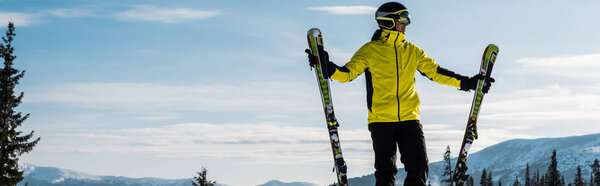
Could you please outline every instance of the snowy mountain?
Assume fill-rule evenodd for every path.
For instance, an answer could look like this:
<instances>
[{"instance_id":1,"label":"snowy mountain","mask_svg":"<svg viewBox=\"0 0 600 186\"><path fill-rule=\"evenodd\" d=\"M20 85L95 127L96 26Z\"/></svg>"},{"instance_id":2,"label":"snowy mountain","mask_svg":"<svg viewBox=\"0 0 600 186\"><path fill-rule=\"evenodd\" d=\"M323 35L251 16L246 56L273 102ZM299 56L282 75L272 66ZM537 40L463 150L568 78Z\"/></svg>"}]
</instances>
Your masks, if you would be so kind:
<instances>
[{"instance_id":1,"label":"snowy mountain","mask_svg":"<svg viewBox=\"0 0 600 186\"><path fill-rule=\"evenodd\" d=\"M110 176L101 176L93 175L81 172L51 167L41 167L30 164L24 163L19 166L24 172L25 179L18 184L23 186L26 182L33 186L74 186L72 185L81 186L191 186L192 178L186 179L170 179L148 178L133 178ZM315 184L304 182L295 182L287 183L276 180L272 180L264 184L257 186L316 186ZM227 186L219 183L216 186Z\"/></svg>"},{"instance_id":2,"label":"snowy mountain","mask_svg":"<svg viewBox=\"0 0 600 186\"><path fill-rule=\"evenodd\" d=\"M296 182L286 183L276 180L272 180L264 184L257 186L318 186L316 185L311 183L303 182Z\"/></svg>"},{"instance_id":3,"label":"snowy mountain","mask_svg":"<svg viewBox=\"0 0 600 186\"><path fill-rule=\"evenodd\" d=\"M557 138L527 139L518 139L506 141L486 148L470 155L468 161L469 169L467 173L472 175L478 184L482 168L492 171L494 182L501 180L505 184L514 182L515 176L518 175L521 182L523 182L526 163L530 165L531 174L538 170L542 175L547 171L553 149L557 149L558 168L567 183L573 180L577 166L581 165L584 179L588 179L591 170L589 166L596 158L600 159L600 134ZM59 186L64 185L95 186L191 186L191 179L178 179L174 180L154 178L133 178L110 176L100 176L74 171L51 167L40 167L28 164L21 164L25 179L20 184L28 183L34 186ZM430 164L430 180L433 185L438 185L443 168L443 162L435 162ZM374 176L372 174L349 179L350 185L374 185L375 181ZM313 186L314 184L303 182L286 183L274 180L258 186ZM404 169L400 169L397 176L397 184L401 185L406 175ZM451 161L453 168L456 161L454 157ZM457 154L458 149L453 149L453 154ZM434 153L428 156L436 156Z\"/></svg>"},{"instance_id":4,"label":"snowy mountain","mask_svg":"<svg viewBox=\"0 0 600 186\"><path fill-rule=\"evenodd\" d=\"M513 183L516 175L518 175L520 182L524 182L526 164L529 163L531 175L539 170L540 176L547 171L553 149L557 150L558 169L564 177L566 183L571 182L574 178L577 166L580 165L585 179L589 179L591 170L589 166L596 158L600 159L600 134L593 134L591 135L556 138L526 139L518 139L506 141L486 148L470 155L468 161L469 170L466 172L474 177L476 183L479 183L482 169L491 170L495 184L500 180L504 183ZM442 162L430 163L430 170L429 177L432 185L439 185L439 181L444 168ZM350 179L349 182L352 185L374 185L375 180L373 174ZM404 169L400 169L397 175L397 185L401 185L406 175ZM456 157L451 160L453 169L456 162ZM458 154L458 149L452 149L454 155ZM431 154L428 156L437 156Z\"/></svg>"},{"instance_id":5,"label":"snowy mountain","mask_svg":"<svg viewBox=\"0 0 600 186\"><path fill-rule=\"evenodd\" d=\"M29 164L20 164L21 168L24 172L24 180L19 185L26 183L26 182L33 186L60 186L64 185L93 186L168 186L191 186L191 179L170 179L148 178L132 178L112 176L102 176L92 175L80 172L69 170L52 167L40 167Z\"/></svg>"}]
</instances>

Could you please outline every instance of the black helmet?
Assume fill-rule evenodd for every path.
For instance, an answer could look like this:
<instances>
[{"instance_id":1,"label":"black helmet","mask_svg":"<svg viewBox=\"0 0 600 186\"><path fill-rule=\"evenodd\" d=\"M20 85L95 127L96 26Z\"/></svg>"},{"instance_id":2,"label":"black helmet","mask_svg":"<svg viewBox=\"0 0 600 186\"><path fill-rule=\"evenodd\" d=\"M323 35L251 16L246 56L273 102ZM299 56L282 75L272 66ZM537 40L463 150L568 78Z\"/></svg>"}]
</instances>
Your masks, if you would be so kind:
<instances>
[{"instance_id":1,"label":"black helmet","mask_svg":"<svg viewBox=\"0 0 600 186\"><path fill-rule=\"evenodd\" d=\"M398 21L404 24L410 24L410 16L408 11L406 7L403 5L399 3L395 2L389 2L380 6L377 10L375 15L376 21L377 21L380 28L385 29L391 30L395 30L395 23L394 19L398 19Z\"/></svg>"}]
</instances>

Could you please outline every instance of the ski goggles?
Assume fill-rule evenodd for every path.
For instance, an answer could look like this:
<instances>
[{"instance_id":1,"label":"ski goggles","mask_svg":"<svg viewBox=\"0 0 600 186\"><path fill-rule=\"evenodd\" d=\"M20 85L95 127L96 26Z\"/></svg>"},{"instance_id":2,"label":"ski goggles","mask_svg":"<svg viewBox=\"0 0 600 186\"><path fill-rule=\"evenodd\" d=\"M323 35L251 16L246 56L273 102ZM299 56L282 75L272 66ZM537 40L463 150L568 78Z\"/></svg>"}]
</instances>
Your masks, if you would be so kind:
<instances>
[{"instance_id":1,"label":"ski goggles","mask_svg":"<svg viewBox=\"0 0 600 186\"><path fill-rule=\"evenodd\" d=\"M408 25L410 24L410 17L409 13L407 9L406 9L395 12L377 12L376 16L376 20L385 20L394 22L394 26L395 26L395 22L394 19L398 20L399 22L403 24Z\"/></svg>"}]
</instances>

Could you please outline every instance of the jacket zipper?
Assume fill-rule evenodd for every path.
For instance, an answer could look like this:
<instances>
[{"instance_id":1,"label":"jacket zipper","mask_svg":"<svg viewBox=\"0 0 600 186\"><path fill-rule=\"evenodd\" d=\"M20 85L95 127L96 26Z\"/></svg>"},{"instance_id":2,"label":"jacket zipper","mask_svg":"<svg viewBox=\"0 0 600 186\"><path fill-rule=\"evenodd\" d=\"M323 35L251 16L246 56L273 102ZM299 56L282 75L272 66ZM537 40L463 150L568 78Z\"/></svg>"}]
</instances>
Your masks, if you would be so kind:
<instances>
[{"instance_id":1,"label":"jacket zipper","mask_svg":"<svg viewBox=\"0 0 600 186\"><path fill-rule=\"evenodd\" d=\"M399 90L399 63L398 56L397 45L397 41L399 36L399 32L394 42L394 47L396 56L396 68L397 76L396 81L397 79L396 88L396 94L398 110L397 112L398 116L398 122L401 122L400 113L400 107Z\"/></svg>"}]
</instances>

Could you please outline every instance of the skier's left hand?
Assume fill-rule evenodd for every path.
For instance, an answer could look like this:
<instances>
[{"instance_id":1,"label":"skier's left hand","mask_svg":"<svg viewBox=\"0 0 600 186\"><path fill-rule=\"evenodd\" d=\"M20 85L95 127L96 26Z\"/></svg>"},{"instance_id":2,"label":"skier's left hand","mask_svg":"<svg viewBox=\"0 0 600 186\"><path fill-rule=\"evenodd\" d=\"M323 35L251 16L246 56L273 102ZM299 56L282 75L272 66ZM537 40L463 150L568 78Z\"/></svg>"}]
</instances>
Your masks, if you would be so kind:
<instances>
[{"instance_id":1,"label":"skier's left hand","mask_svg":"<svg viewBox=\"0 0 600 186\"><path fill-rule=\"evenodd\" d=\"M306 49L305 52L306 53L308 54L309 64L312 68L316 63L316 58L312 53L310 49ZM332 63L333 62L329 61L329 57L328 52L323 50L321 55L326 63ZM326 64L328 65L330 64Z\"/></svg>"},{"instance_id":2,"label":"skier's left hand","mask_svg":"<svg viewBox=\"0 0 600 186\"><path fill-rule=\"evenodd\" d=\"M322 51L322 59L324 60L321 65L323 65L321 67L325 76L330 77L335 71L338 67L338 66L333 63L334 62L329 61L329 56L327 51ZM315 67L317 59L316 58L312 53L310 49L306 49L305 52L306 53L308 54L309 64L311 67Z\"/></svg>"},{"instance_id":3,"label":"skier's left hand","mask_svg":"<svg viewBox=\"0 0 600 186\"><path fill-rule=\"evenodd\" d=\"M481 75L482 74L478 74L474 76L469 78L462 79L461 82L460 86L461 86L460 90L467 91L471 90L475 90L477 87L478 81L480 80L484 80L485 78L484 85L484 86L482 90L483 93L488 93L492 83L495 82L495 79L490 77L486 79L485 76Z\"/></svg>"}]
</instances>

